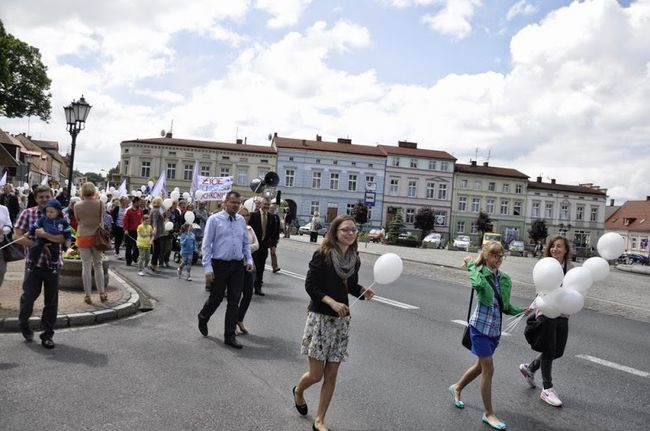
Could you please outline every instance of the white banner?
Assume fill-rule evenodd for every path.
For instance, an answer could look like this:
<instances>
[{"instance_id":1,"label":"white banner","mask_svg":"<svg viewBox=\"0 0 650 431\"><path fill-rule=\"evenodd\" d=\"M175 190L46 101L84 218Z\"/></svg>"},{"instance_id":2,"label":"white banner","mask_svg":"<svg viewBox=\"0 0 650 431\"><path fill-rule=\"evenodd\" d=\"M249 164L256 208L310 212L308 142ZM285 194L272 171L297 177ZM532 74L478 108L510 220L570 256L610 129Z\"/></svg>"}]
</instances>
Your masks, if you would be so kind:
<instances>
[{"instance_id":1,"label":"white banner","mask_svg":"<svg viewBox=\"0 0 650 431\"><path fill-rule=\"evenodd\" d=\"M199 200L212 201L223 201L227 193L231 191L233 182L234 181L232 176L226 177L220 177L198 176L198 182L196 191L201 193L196 193L200 196Z\"/></svg>"}]
</instances>

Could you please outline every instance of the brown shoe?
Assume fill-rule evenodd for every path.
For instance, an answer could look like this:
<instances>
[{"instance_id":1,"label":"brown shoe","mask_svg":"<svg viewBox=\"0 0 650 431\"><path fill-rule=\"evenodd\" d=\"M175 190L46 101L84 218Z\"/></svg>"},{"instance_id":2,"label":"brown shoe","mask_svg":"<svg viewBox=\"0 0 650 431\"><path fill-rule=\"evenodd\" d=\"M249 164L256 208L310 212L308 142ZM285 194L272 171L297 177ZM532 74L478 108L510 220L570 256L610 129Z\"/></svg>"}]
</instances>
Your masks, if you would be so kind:
<instances>
[{"instance_id":1,"label":"brown shoe","mask_svg":"<svg viewBox=\"0 0 650 431\"><path fill-rule=\"evenodd\" d=\"M243 322L237 322L237 326L240 331L241 334L248 334L249 332L245 326Z\"/></svg>"},{"instance_id":2,"label":"brown shoe","mask_svg":"<svg viewBox=\"0 0 650 431\"><path fill-rule=\"evenodd\" d=\"M102 292L104 293L100 293L100 301L102 302L106 302L108 298L106 292Z\"/></svg>"},{"instance_id":3,"label":"brown shoe","mask_svg":"<svg viewBox=\"0 0 650 431\"><path fill-rule=\"evenodd\" d=\"M84 298L84 302L87 304L92 304L92 301L90 296L88 295L87 294Z\"/></svg>"}]
</instances>

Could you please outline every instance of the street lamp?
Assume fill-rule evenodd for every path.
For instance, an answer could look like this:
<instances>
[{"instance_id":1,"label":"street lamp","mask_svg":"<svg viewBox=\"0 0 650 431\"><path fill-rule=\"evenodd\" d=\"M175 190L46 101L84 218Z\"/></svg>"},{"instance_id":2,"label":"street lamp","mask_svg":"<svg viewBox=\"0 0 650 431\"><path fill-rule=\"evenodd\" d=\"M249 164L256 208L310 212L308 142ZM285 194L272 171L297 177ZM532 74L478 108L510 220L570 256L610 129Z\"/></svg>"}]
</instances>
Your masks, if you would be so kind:
<instances>
[{"instance_id":1,"label":"street lamp","mask_svg":"<svg viewBox=\"0 0 650 431\"><path fill-rule=\"evenodd\" d=\"M32 158L32 154L26 154L24 158L24 159L26 166L26 178L24 182L26 182L31 188L31 184L29 180L31 167Z\"/></svg>"},{"instance_id":2,"label":"street lamp","mask_svg":"<svg viewBox=\"0 0 650 431\"><path fill-rule=\"evenodd\" d=\"M67 129L72 138L71 149L71 154L69 164L69 172L67 188L67 196L69 200L71 197L71 189L73 180L74 160L76 142L76 138L79 132L85 128L85 122L92 106L87 103L82 95L81 99L78 101L73 100L72 103L64 108L66 119Z\"/></svg>"}]
</instances>

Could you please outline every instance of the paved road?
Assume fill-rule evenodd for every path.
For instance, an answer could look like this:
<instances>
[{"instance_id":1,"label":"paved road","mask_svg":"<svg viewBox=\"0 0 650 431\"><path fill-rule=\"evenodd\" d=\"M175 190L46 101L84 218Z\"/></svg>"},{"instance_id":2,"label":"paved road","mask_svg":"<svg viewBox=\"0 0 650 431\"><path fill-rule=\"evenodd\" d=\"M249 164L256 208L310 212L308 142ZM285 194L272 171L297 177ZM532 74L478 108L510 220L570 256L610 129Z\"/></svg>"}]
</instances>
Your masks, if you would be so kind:
<instances>
[{"instance_id":1,"label":"paved road","mask_svg":"<svg viewBox=\"0 0 650 431\"><path fill-rule=\"evenodd\" d=\"M266 275L266 298L255 297L246 323L253 334L241 337L244 350L235 352L222 344L223 310L221 306L210 323L210 337L203 339L196 328L196 314L205 298L199 268L194 268L196 282L177 281L170 269L168 277L139 278L131 268L121 269L125 277L135 280L157 300L155 311L106 325L57 332L57 348L51 351L23 343L17 334L0 334L0 371L3 382L0 392L0 416L3 430L153 429L232 430L310 430L310 418L300 418L293 408L290 389L305 368L305 359L298 354L307 303L303 279L313 246L296 242L279 250L283 273ZM354 305L350 359L343 365L328 421L335 430L373 430L488 429L480 423L481 406L477 383L468 388L464 397L467 406L463 412L452 407L446 388L473 360L460 345L461 326L453 321L465 318L468 288L445 277L447 269L434 270L435 276L424 278L419 265L407 264L402 278L391 286L378 286L378 294L402 304L376 301ZM539 401L537 391L528 389L517 371L517 365L533 356L519 331L504 338L496 356L495 408L511 430L645 430L650 422L650 376L648 323L585 311L573 318L566 356L558 361L554 371L556 387L566 406L555 410ZM371 282L372 266L364 259L361 280ZM306 393L310 408L315 409L318 397L316 388ZM531 298L514 295L517 304L527 303Z\"/></svg>"}]
</instances>

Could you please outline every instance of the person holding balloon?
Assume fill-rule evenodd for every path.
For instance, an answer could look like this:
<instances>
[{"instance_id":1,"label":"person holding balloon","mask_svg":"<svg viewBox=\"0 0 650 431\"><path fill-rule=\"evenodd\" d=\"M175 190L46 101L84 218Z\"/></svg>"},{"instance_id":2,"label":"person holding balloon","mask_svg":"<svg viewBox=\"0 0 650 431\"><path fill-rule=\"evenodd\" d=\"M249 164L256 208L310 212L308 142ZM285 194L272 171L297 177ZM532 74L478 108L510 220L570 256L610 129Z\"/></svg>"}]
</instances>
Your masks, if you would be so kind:
<instances>
[{"instance_id":1,"label":"person holding balloon","mask_svg":"<svg viewBox=\"0 0 650 431\"><path fill-rule=\"evenodd\" d=\"M159 266L163 264L162 247L161 241L165 233L165 225L163 204L163 200L160 196L153 198L151 205L151 210L150 214L151 224L153 228L153 235L152 250L151 263L150 270L155 273L160 273Z\"/></svg>"},{"instance_id":2,"label":"person holding balloon","mask_svg":"<svg viewBox=\"0 0 650 431\"><path fill-rule=\"evenodd\" d=\"M360 265L357 237L358 229L352 216L343 215L334 219L319 249L315 251L309 265L305 286L311 300L308 307L308 314L301 347L301 354L308 356L308 371L302 375L297 384L292 390L296 409L303 416L309 412L304 396L305 390L323 380L317 413L312 430L326 430L325 417L336 386L336 379L340 364L348 354L347 350L349 335L350 316L348 302L348 294L364 297L369 300L375 295L371 288L364 288L358 284L358 273Z\"/></svg>"},{"instance_id":3,"label":"person holding balloon","mask_svg":"<svg viewBox=\"0 0 650 431\"><path fill-rule=\"evenodd\" d=\"M505 257L503 246L498 241L489 241L484 244L480 255L475 261L469 256L465 257L464 262L470 274L471 287L475 290L478 303L468 323L471 340L471 350L479 359L461 376L460 380L448 388L452 395L454 405L460 409L464 408L464 403L461 399L462 390L471 382L480 376L480 391L484 406L482 421L495 430L505 430L507 425L498 419L492 405L492 379L494 372L494 366L492 357L499 343L501 332L502 313L513 315L528 312L528 308L522 309L510 303L510 299L512 283L511 278L504 272L499 269Z\"/></svg>"}]
</instances>

